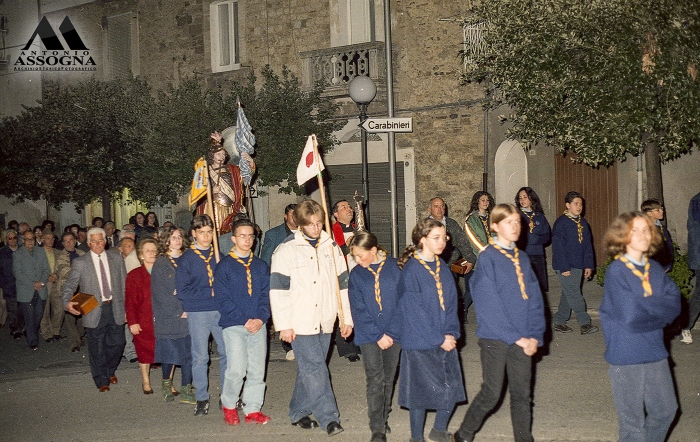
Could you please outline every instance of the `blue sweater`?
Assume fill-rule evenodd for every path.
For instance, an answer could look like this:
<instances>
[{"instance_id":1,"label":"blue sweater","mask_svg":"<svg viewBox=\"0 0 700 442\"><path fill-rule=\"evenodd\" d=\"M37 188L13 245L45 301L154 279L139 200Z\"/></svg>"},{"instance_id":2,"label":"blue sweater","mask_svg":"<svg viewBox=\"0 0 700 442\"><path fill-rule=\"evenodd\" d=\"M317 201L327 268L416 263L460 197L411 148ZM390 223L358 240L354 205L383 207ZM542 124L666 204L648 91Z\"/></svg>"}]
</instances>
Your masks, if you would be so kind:
<instances>
[{"instance_id":1,"label":"blue sweater","mask_svg":"<svg viewBox=\"0 0 700 442\"><path fill-rule=\"evenodd\" d=\"M412 258L405 263L398 286L399 300L399 306L397 318L392 324L388 334L392 336L398 336L403 350L425 350L437 348L443 343L446 335L453 335L457 340L460 336L460 325L457 312L457 293L455 283L449 267L444 261L440 260L440 270L439 277L443 286L444 310L441 308L434 278L416 259ZM436 271L436 261L426 263L432 270Z\"/></svg>"},{"instance_id":2,"label":"blue sweater","mask_svg":"<svg viewBox=\"0 0 700 442\"><path fill-rule=\"evenodd\" d=\"M545 245L551 240L551 231L550 226L546 218L542 212L535 212L533 217L533 211L525 213L522 209L520 212L521 218L521 234L517 244L518 248L525 251L529 255L545 255ZM530 219L527 215L532 216L532 221L534 225L532 232L530 232Z\"/></svg>"},{"instance_id":3,"label":"blue sweater","mask_svg":"<svg viewBox=\"0 0 700 442\"><path fill-rule=\"evenodd\" d=\"M543 299L538 281L533 271L527 254L519 252L519 260L528 299L523 299L513 262L490 244L479 256L479 264L469 282L478 324L476 332L477 338L499 340L511 345L522 337L538 339L539 347L543 345L543 338L546 327ZM513 250L504 249L513 256Z\"/></svg>"},{"instance_id":4,"label":"blue sweater","mask_svg":"<svg viewBox=\"0 0 700 442\"><path fill-rule=\"evenodd\" d=\"M385 333L397 341L399 336L392 336L389 330L390 326L395 320L398 301L397 287L401 276L401 271L397 265L397 260L392 257L388 257L379 275L382 310L376 301L374 287L375 277L369 270L358 265L354 267L349 276L349 296L352 316L354 324L354 341L356 345L378 342ZM380 264L370 264L371 268L376 272Z\"/></svg>"},{"instance_id":5,"label":"blue sweater","mask_svg":"<svg viewBox=\"0 0 700 442\"><path fill-rule=\"evenodd\" d=\"M553 269L563 272L569 271L573 268L578 269L594 268L595 264L591 232L590 227L586 220L581 217L580 221L583 227L582 238L582 243L578 239L578 230L577 223L565 215L561 215L555 222L552 231L552 265Z\"/></svg>"},{"instance_id":6,"label":"blue sweater","mask_svg":"<svg viewBox=\"0 0 700 442\"><path fill-rule=\"evenodd\" d=\"M680 312L680 290L656 261L651 260L649 274L653 295L644 298L644 290L640 279L617 258L607 267L604 285L604 296L599 310L601 323L603 328L606 347L605 356L606 361L613 365L626 365L650 363L667 358L669 354L664 344L663 331L665 326L675 320ZM638 271L643 272L644 268L635 264Z\"/></svg>"},{"instance_id":7,"label":"blue sweater","mask_svg":"<svg viewBox=\"0 0 700 442\"><path fill-rule=\"evenodd\" d=\"M212 287L209 286L209 281L205 261L196 254L192 249L187 249L178 262L178 268L176 274L176 284L177 296L182 302L184 311L188 312L211 311L217 311L217 306L212 293ZM206 259L213 251L213 246L206 250L199 250ZM214 256L209 262L213 272L216 271L217 264Z\"/></svg>"},{"instance_id":8,"label":"blue sweater","mask_svg":"<svg viewBox=\"0 0 700 442\"><path fill-rule=\"evenodd\" d=\"M221 315L219 325L223 328L234 326L242 326L250 319L259 319L265 324L270 318L270 302L269 298L270 282L270 271L268 265L261 259L254 256L250 267L252 280L252 295L248 295L247 277L245 267L227 254L218 265L215 273L214 288L216 304ZM242 260L247 262L247 257Z\"/></svg>"}]
</instances>

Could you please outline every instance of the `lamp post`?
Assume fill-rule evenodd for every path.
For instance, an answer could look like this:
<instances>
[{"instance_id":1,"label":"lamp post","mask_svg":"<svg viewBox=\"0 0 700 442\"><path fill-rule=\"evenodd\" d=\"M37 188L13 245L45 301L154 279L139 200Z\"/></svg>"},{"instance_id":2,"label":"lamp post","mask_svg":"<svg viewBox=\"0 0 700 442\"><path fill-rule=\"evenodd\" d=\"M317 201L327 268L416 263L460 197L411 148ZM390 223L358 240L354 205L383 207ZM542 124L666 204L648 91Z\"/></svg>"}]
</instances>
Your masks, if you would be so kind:
<instances>
[{"instance_id":1,"label":"lamp post","mask_svg":"<svg viewBox=\"0 0 700 442\"><path fill-rule=\"evenodd\" d=\"M367 131L361 126L367 119L367 107L375 97L377 90L376 85L372 79L366 76L356 76L349 84L348 91L351 98L358 106L360 113L361 157L362 161L362 187L365 200L365 222L368 229L370 224L369 199L368 170L367 137Z\"/></svg>"}]
</instances>

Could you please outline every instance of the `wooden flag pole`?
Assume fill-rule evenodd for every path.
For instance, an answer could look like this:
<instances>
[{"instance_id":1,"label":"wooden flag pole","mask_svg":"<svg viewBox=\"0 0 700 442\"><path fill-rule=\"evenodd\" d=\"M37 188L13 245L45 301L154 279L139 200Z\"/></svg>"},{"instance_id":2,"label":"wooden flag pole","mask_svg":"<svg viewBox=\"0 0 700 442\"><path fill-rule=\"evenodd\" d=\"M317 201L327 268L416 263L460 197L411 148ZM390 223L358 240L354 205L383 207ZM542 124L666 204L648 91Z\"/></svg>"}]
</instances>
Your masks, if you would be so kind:
<instances>
[{"instance_id":1,"label":"wooden flag pole","mask_svg":"<svg viewBox=\"0 0 700 442\"><path fill-rule=\"evenodd\" d=\"M206 167L207 173L207 202L205 212L210 216L213 221L214 227L214 238L212 242L214 247L215 259L218 265L219 259L219 247L218 242L219 234L218 221L216 218L212 194L211 177L209 170L210 167L208 163Z\"/></svg>"},{"instance_id":2,"label":"wooden flag pole","mask_svg":"<svg viewBox=\"0 0 700 442\"><path fill-rule=\"evenodd\" d=\"M333 238L332 230L330 224L329 215L327 211L327 203L320 165L317 141L315 134L312 135L314 158L318 168L317 177L322 202L321 204L324 212L326 231L332 240ZM339 325L341 329L345 326L344 314L340 292L340 283L338 278L337 271L335 271L336 277L336 295L338 306ZM334 240L331 243L331 255L333 259L333 268L336 269L336 256L334 244Z\"/></svg>"}]
</instances>

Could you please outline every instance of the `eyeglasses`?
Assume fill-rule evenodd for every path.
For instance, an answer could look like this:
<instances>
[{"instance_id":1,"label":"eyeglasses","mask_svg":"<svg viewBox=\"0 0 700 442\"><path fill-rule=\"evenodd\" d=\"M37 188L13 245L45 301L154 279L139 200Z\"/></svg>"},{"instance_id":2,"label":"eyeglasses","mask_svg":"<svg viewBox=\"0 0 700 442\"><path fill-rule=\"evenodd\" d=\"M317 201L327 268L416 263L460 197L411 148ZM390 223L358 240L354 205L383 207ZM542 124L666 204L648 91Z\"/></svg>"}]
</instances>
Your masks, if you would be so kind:
<instances>
[{"instance_id":1,"label":"eyeglasses","mask_svg":"<svg viewBox=\"0 0 700 442\"><path fill-rule=\"evenodd\" d=\"M10 236L6 237L6 240L16 240L19 238L16 236Z\"/></svg>"}]
</instances>

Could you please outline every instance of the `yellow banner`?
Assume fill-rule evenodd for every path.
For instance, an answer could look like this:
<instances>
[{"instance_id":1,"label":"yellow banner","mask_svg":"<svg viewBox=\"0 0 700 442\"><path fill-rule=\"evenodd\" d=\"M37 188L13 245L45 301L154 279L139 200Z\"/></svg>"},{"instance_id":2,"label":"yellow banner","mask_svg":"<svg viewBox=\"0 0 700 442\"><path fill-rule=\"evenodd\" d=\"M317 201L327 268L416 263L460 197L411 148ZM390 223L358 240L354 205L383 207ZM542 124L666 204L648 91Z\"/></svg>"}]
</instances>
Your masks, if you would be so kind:
<instances>
[{"instance_id":1,"label":"yellow banner","mask_svg":"<svg viewBox=\"0 0 700 442\"><path fill-rule=\"evenodd\" d=\"M192 183L191 191L188 200L190 207L197 203L198 200L206 194L207 190L207 163L203 157L201 157L194 166L195 172Z\"/></svg>"}]
</instances>

